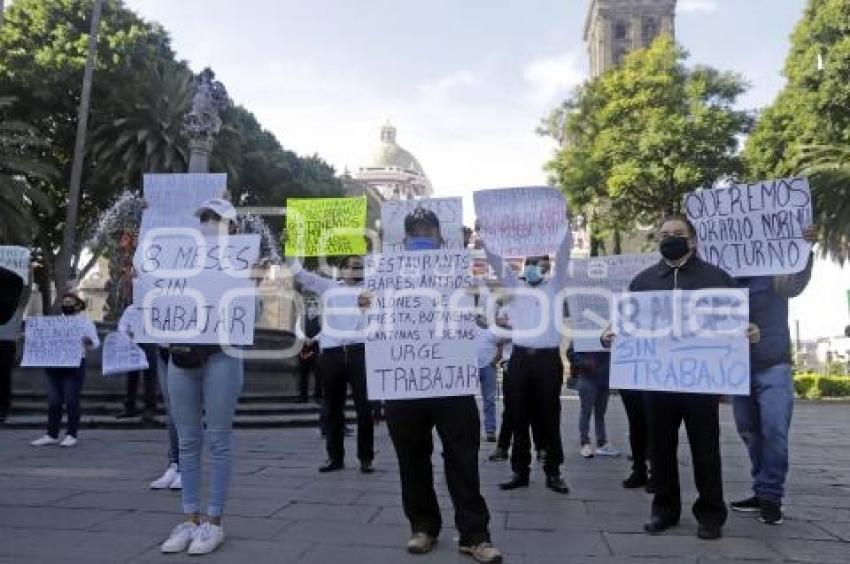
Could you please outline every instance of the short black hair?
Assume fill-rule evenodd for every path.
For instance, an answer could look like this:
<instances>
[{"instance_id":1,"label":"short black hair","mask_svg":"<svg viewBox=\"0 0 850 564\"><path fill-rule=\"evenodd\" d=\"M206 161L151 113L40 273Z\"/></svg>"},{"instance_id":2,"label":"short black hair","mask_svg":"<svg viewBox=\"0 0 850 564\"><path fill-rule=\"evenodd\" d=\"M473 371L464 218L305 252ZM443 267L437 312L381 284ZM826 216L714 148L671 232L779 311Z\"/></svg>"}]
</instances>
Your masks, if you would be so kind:
<instances>
[{"instance_id":1,"label":"short black hair","mask_svg":"<svg viewBox=\"0 0 850 564\"><path fill-rule=\"evenodd\" d=\"M693 223L685 214L679 213L669 213L662 216L656 227L655 232L657 233L663 225L669 221L682 221L687 227L689 232L689 236L693 238L697 237L697 230Z\"/></svg>"},{"instance_id":2,"label":"short black hair","mask_svg":"<svg viewBox=\"0 0 850 564\"><path fill-rule=\"evenodd\" d=\"M406 236L411 233L416 225L421 224L431 228L440 229L440 221L436 214L431 210L419 206L405 217L404 226Z\"/></svg>"}]
</instances>

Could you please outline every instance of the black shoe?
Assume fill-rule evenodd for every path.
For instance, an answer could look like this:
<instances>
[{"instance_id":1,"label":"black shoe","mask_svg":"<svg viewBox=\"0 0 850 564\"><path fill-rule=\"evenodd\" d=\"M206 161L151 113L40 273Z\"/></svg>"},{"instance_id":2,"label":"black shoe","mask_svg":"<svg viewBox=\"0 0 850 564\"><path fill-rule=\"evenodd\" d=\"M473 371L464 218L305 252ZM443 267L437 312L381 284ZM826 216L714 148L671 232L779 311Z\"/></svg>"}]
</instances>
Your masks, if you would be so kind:
<instances>
[{"instance_id":1,"label":"black shoe","mask_svg":"<svg viewBox=\"0 0 850 564\"><path fill-rule=\"evenodd\" d=\"M508 450L497 447L493 452L488 458L488 460L496 462L497 461L503 461L508 460Z\"/></svg>"},{"instance_id":2,"label":"black shoe","mask_svg":"<svg viewBox=\"0 0 850 564\"><path fill-rule=\"evenodd\" d=\"M759 520L763 523L770 525L780 525L783 521L783 515L781 506L779 504L769 501L764 500L761 502L760 515Z\"/></svg>"},{"instance_id":3,"label":"black shoe","mask_svg":"<svg viewBox=\"0 0 850 564\"><path fill-rule=\"evenodd\" d=\"M657 535L662 533L678 524L676 521L667 520L656 517L653 517L649 522L645 523L644 528L645 532L651 535Z\"/></svg>"},{"instance_id":4,"label":"black shoe","mask_svg":"<svg viewBox=\"0 0 850 564\"><path fill-rule=\"evenodd\" d=\"M643 487L647 486L648 482L648 478L646 473L634 471L622 484L624 488L629 489L634 489Z\"/></svg>"},{"instance_id":5,"label":"black shoe","mask_svg":"<svg viewBox=\"0 0 850 564\"><path fill-rule=\"evenodd\" d=\"M122 419L133 418L138 417L138 412L134 410L124 409L120 413L116 415L116 419Z\"/></svg>"},{"instance_id":6,"label":"black shoe","mask_svg":"<svg viewBox=\"0 0 850 564\"><path fill-rule=\"evenodd\" d=\"M733 511L747 513L757 513L761 511L762 507L762 502L758 497L754 496L743 500L733 502L729 505Z\"/></svg>"},{"instance_id":7,"label":"black shoe","mask_svg":"<svg viewBox=\"0 0 850 564\"><path fill-rule=\"evenodd\" d=\"M720 539L722 535L720 527L714 526L709 526L700 524L697 533L697 537L703 540L716 540Z\"/></svg>"},{"instance_id":8,"label":"black shoe","mask_svg":"<svg viewBox=\"0 0 850 564\"><path fill-rule=\"evenodd\" d=\"M654 495L654 494L658 493L658 486L655 484L650 480L648 480L648 482L645 488L646 493Z\"/></svg>"},{"instance_id":9,"label":"black shoe","mask_svg":"<svg viewBox=\"0 0 850 564\"><path fill-rule=\"evenodd\" d=\"M530 482L529 477L527 474L514 473L510 480L500 483L499 486L503 491L508 491L524 487L528 487Z\"/></svg>"},{"instance_id":10,"label":"black shoe","mask_svg":"<svg viewBox=\"0 0 850 564\"><path fill-rule=\"evenodd\" d=\"M319 473L328 473L344 469L344 463L341 461L329 461L325 465L319 468Z\"/></svg>"},{"instance_id":11,"label":"black shoe","mask_svg":"<svg viewBox=\"0 0 850 564\"><path fill-rule=\"evenodd\" d=\"M549 489L557 493L562 494L568 494L570 490L565 481L561 476L556 474L552 474L547 476L545 486Z\"/></svg>"},{"instance_id":12,"label":"black shoe","mask_svg":"<svg viewBox=\"0 0 850 564\"><path fill-rule=\"evenodd\" d=\"M538 449L536 453L536 457L537 461L542 462L544 462L546 457L546 453L544 449Z\"/></svg>"},{"instance_id":13,"label":"black shoe","mask_svg":"<svg viewBox=\"0 0 850 564\"><path fill-rule=\"evenodd\" d=\"M371 461L361 461L360 466L360 472L364 474L371 474L375 471L373 466L373 462Z\"/></svg>"}]
</instances>

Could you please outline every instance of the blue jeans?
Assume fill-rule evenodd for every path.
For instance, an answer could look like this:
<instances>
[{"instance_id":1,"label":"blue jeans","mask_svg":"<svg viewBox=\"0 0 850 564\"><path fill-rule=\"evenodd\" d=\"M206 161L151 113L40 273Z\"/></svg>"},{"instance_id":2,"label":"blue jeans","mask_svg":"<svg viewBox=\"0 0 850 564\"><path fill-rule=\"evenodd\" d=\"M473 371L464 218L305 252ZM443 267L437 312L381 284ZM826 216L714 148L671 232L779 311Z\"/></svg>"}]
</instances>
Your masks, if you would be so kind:
<instances>
[{"instance_id":1,"label":"blue jeans","mask_svg":"<svg viewBox=\"0 0 850 564\"><path fill-rule=\"evenodd\" d=\"M171 414L170 401L168 389L168 379L167 374L168 364L163 359L158 350L156 351L157 373L160 389L162 393L163 400L167 418L167 425L169 437L169 443L168 456L169 464L174 464L179 466L179 445L177 432L174 420Z\"/></svg>"},{"instance_id":2,"label":"blue jeans","mask_svg":"<svg viewBox=\"0 0 850 564\"><path fill-rule=\"evenodd\" d=\"M73 437L77 436L81 413L80 398L85 378L86 368L86 362L84 358L79 367L53 367L45 369L47 387L48 415L47 434L54 438L58 438L64 405L67 415L67 423L66 434Z\"/></svg>"},{"instance_id":3,"label":"blue jeans","mask_svg":"<svg viewBox=\"0 0 850 564\"><path fill-rule=\"evenodd\" d=\"M592 375L582 375L578 380L578 390L580 401L579 430L581 445L590 444L590 419L593 414L595 425L595 430L597 445L601 447L606 444L607 440L605 417L608 405L609 393L608 379Z\"/></svg>"},{"instance_id":4,"label":"blue jeans","mask_svg":"<svg viewBox=\"0 0 850 564\"><path fill-rule=\"evenodd\" d=\"M206 426L206 437L209 443L211 464L209 498L206 514L211 517L221 517L229 489L232 465L231 452L232 424L243 382L243 361L220 352L211 356L203 367L195 369L185 369L175 366L172 359L168 367L168 385L171 412L177 431L179 442L179 455L182 477L182 501L184 514L200 513L201 456L204 437L204 422Z\"/></svg>"},{"instance_id":5,"label":"blue jeans","mask_svg":"<svg viewBox=\"0 0 850 564\"><path fill-rule=\"evenodd\" d=\"M496 403L497 383L497 376L495 367L491 365L479 368L479 377L481 385L482 400L484 420L484 429L487 434L495 434L497 430Z\"/></svg>"},{"instance_id":6,"label":"blue jeans","mask_svg":"<svg viewBox=\"0 0 850 564\"><path fill-rule=\"evenodd\" d=\"M748 450L753 481L753 491L758 498L780 504L784 494L784 486L789 466L789 456L788 439L793 410L794 392L791 366L787 364L779 364L751 375L751 396L733 396L733 409L737 429Z\"/></svg>"}]
</instances>

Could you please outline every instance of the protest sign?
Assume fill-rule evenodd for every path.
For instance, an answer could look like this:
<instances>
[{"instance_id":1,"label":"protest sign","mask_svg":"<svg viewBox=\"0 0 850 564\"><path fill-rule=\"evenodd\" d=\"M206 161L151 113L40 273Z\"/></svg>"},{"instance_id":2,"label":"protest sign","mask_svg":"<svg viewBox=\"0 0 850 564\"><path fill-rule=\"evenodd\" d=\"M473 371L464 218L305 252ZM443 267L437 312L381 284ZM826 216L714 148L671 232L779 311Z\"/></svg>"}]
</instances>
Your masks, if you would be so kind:
<instances>
[{"instance_id":1,"label":"protest sign","mask_svg":"<svg viewBox=\"0 0 850 564\"><path fill-rule=\"evenodd\" d=\"M83 348L84 324L89 323L86 318L78 316L41 316L28 318L25 323L25 341L23 357L21 363L21 367L78 367L82 360Z\"/></svg>"},{"instance_id":2,"label":"protest sign","mask_svg":"<svg viewBox=\"0 0 850 564\"><path fill-rule=\"evenodd\" d=\"M405 218L417 208L422 208L434 211L440 222L440 227L445 249L464 249L463 235L462 198L440 198L409 200L390 200L383 202L381 210L381 223L383 231L382 243L384 252L399 252L404 250L404 240L405 236L404 225Z\"/></svg>"},{"instance_id":3,"label":"protest sign","mask_svg":"<svg viewBox=\"0 0 850 564\"><path fill-rule=\"evenodd\" d=\"M118 332L107 335L104 340L102 351L102 372L104 376L108 376L149 369L149 364L143 350L130 339L126 334Z\"/></svg>"},{"instance_id":4,"label":"protest sign","mask_svg":"<svg viewBox=\"0 0 850 564\"><path fill-rule=\"evenodd\" d=\"M223 197L227 189L227 174L218 174L190 173L186 174L146 174L143 178L143 191L147 206L142 215L141 231L159 227L190 227L199 225L199 220L194 214L202 202L210 198Z\"/></svg>"},{"instance_id":5,"label":"protest sign","mask_svg":"<svg viewBox=\"0 0 850 564\"><path fill-rule=\"evenodd\" d=\"M365 196L351 198L335 198L287 199L286 223L287 235L285 253L289 256L330 256L361 255L366 253L365 228L366 223L367 205Z\"/></svg>"},{"instance_id":6,"label":"protest sign","mask_svg":"<svg viewBox=\"0 0 850 564\"><path fill-rule=\"evenodd\" d=\"M812 201L807 178L787 178L749 184L740 184L689 193L684 196L683 206L697 230L699 251L701 258L725 270L733 277L763 276L796 273L805 268L812 245L803 239L803 230L812 223Z\"/></svg>"},{"instance_id":7,"label":"protest sign","mask_svg":"<svg viewBox=\"0 0 850 564\"><path fill-rule=\"evenodd\" d=\"M474 203L479 233L486 243L489 251L503 257L520 257L553 254L569 231L569 224L565 217L567 205L561 192L551 187L523 187L519 188L493 189L474 192Z\"/></svg>"},{"instance_id":8,"label":"protest sign","mask_svg":"<svg viewBox=\"0 0 850 564\"><path fill-rule=\"evenodd\" d=\"M140 327L134 327L134 341L144 343L217 344L253 345L255 313L255 282L249 276L259 256L260 234L220 237L164 236L150 239L139 245L134 258L134 266L138 275L133 284L134 304L140 312Z\"/></svg>"},{"instance_id":9,"label":"protest sign","mask_svg":"<svg viewBox=\"0 0 850 564\"><path fill-rule=\"evenodd\" d=\"M478 331L473 296L469 290L472 284L470 253L464 250L439 250L367 255L366 260L366 290L374 296L367 314L366 364L369 399L409 399L476 394L479 388L478 369L475 345Z\"/></svg>"},{"instance_id":10,"label":"protest sign","mask_svg":"<svg viewBox=\"0 0 850 564\"><path fill-rule=\"evenodd\" d=\"M24 284L28 284L29 276L30 250L26 248L17 246L0 246L0 267L4 268L18 275L23 280Z\"/></svg>"},{"instance_id":11,"label":"protest sign","mask_svg":"<svg viewBox=\"0 0 850 564\"><path fill-rule=\"evenodd\" d=\"M610 388L726 395L750 395L750 352L746 331L749 315L749 301L747 290L709 289L708 290L639 292L621 294L616 298L613 316L615 337L611 357Z\"/></svg>"},{"instance_id":12,"label":"protest sign","mask_svg":"<svg viewBox=\"0 0 850 564\"><path fill-rule=\"evenodd\" d=\"M569 308L571 334L574 350L578 352L601 351L605 350L600 341L602 333L611 323L611 306L614 296L626 291L632 279L639 273L660 260L657 254L634 254L572 259L569 266L571 272L566 284L567 289L566 300Z\"/></svg>"}]
</instances>

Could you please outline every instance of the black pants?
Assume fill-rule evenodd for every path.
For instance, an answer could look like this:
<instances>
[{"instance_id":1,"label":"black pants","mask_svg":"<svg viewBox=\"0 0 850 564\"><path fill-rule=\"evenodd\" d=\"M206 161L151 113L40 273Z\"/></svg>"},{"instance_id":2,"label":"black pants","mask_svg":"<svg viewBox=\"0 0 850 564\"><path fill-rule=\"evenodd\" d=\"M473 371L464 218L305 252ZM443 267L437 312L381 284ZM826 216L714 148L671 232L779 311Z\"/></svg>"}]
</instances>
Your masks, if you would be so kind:
<instances>
[{"instance_id":1,"label":"black pants","mask_svg":"<svg viewBox=\"0 0 850 564\"><path fill-rule=\"evenodd\" d=\"M9 412L11 406L12 382L12 371L14 367L16 348L16 343L13 341L0 341L0 416L6 416Z\"/></svg>"},{"instance_id":2,"label":"black pants","mask_svg":"<svg viewBox=\"0 0 850 564\"><path fill-rule=\"evenodd\" d=\"M560 420L561 408L560 395L563 382L563 367L559 349L530 349L514 346L507 376L514 435L514 445L511 456L511 462L514 473L528 475L531 461L531 450L529 428L536 418L539 428L539 442L536 446L545 450L544 470L547 475L557 475L564 460L560 431Z\"/></svg>"},{"instance_id":3,"label":"black pants","mask_svg":"<svg viewBox=\"0 0 850 564\"><path fill-rule=\"evenodd\" d=\"M693 513L699 523L708 526L720 527L725 523L727 512L723 497L719 418L719 396L712 395L658 392L647 392L646 404L650 434L650 459L653 475L653 482L657 489L652 505L652 516L677 523L681 514L681 498L677 454L680 424L684 421L692 454L694 479L699 495L693 507Z\"/></svg>"},{"instance_id":4,"label":"black pants","mask_svg":"<svg viewBox=\"0 0 850 564\"><path fill-rule=\"evenodd\" d=\"M304 401L308 400L309 390L309 379L311 372L314 377L314 396L317 400L322 397L322 385L321 378L319 378L317 366L318 356L318 349L312 355L305 357L299 356L298 362L299 378L299 398Z\"/></svg>"},{"instance_id":5,"label":"black pants","mask_svg":"<svg viewBox=\"0 0 850 564\"><path fill-rule=\"evenodd\" d=\"M143 379L143 387L144 393L143 398L145 410L152 411L156 409L157 395L157 349L156 345L148 344L141 345L146 356L149 367L147 370L134 372L129 373L126 378L126 394L124 406L126 411L132 413L136 413L139 379Z\"/></svg>"},{"instance_id":6,"label":"black pants","mask_svg":"<svg viewBox=\"0 0 850 564\"><path fill-rule=\"evenodd\" d=\"M629 439L634 472L648 475L647 461L649 453L648 448L649 433L645 403L645 392L633 390L620 390L619 392L626 412L629 428Z\"/></svg>"},{"instance_id":7,"label":"black pants","mask_svg":"<svg viewBox=\"0 0 850 564\"><path fill-rule=\"evenodd\" d=\"M460 546L467 546L490 541L488 526L490 516L484 499L480 492L478 457L480 442L480 422L477 404L473 396L386 401L386 412L389 431L398 459L401 478L403 508L414 533L421 532L437 538L442 526L440 510L434 488L433 468L431 460L433 449L433 430L435 426L443 447L443 458L446 481L455 511L455 525L460 534Z\"/></svg>"},{"instance_id":8,"label":"black pants","mask_svg":"<svg viewBox=\"0 0 850 564\"><path fill-rule=\"evenodd\" d=\"M339 347L323 350L320 359L320 370L324 385L326 416L326 446L329 460L339 462L344 460L345 405L348 387L350 385L357 415L357 458L363 462L373 461L374 455L374 426L371 409L368 399L367 392L365 358L365 348L362 344L345 347Z\"/></svg>"},{"instance_id":9,"label":"black pants","mask_svg":"<svg viewBox=\"0 0 850 564\"><path fill-rule=\"evenodd\" d=\"M63 409L63 404L67 413L67 423L66 434L73 437L77 436L81 413L80 397L85 378L86 364L84 359L79 367L65 368L45 368L47 385L48 415L47 434L55 439L59 435Z\"/></svg>"},{"instance_id":10,"label":"black pants","mask_svg":"<svg viewBox=\"0 0 850 564\"><path fill-rule=\"evenodd\" d=\"M510 449L514 433L513 426L511 405L510 382L505 369L502 380L503 402L503 409L501 425L499 431L497 447L507 452ZM540 419L532 416L531 425L531 434L535 449L542 449L540 426Z\"/></svg>"}]
</instances>

